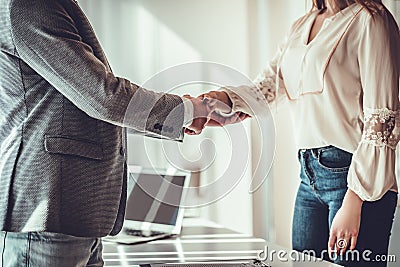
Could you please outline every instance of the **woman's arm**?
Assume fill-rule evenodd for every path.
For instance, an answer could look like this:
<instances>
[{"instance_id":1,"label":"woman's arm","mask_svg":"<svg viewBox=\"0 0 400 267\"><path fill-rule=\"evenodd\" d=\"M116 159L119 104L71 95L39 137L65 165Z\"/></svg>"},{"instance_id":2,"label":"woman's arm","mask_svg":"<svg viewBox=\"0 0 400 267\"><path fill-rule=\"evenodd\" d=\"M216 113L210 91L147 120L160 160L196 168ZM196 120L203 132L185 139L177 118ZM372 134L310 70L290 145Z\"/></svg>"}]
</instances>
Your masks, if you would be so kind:
<instances>
[{"instance_id":1,"label":"woman's arm","mask_svg":"<svg viewBox=\"0 0 400 267\"><path fill-rule=\"evenodd\" d=\"M363 200L356 194L349 188L345 196L341 207L337 213L332 223L330 233L330 237L328 243L328 249L331 255L334 251L339 254L343 254L347 249L354 250L356 246L359 232Z\"/></svg>"},{"instance_id":2,"label":"woman's arm","mask_svg":"<svg viewBox=\"0 0 400 267\"><path fill-rule=\"evenodd\" d=\"M364 126L362 138L353 156L348 175L348 191L341 207L334 219L331 229L330 240L328 246L330 250L335 250L335 245L339 252L343 252L348 248L355 249L360 223L360 219L363 201L376 201L383 197L389 190L396 189L395 160L396 160L395 151L399 138L399 107L399 84L400 54L398 49L400 45L399 30L396 23L390 13L386 11L381 14L369 15L366 19L364 27L360 34L360 43L358 53L358 60L360 68L360 79L363 90L363 106Z\"/></svg>"}]
</instances>

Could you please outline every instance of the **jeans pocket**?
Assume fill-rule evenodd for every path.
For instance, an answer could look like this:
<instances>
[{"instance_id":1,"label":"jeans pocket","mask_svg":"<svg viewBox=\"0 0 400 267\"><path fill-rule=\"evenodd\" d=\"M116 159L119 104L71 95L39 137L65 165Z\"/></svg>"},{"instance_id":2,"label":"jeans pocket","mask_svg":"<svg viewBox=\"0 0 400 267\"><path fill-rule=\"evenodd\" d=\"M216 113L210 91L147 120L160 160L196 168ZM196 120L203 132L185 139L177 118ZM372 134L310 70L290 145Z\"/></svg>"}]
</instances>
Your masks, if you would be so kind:
<instances>
[{"instance_id":1,"label":"jeans pocket","mask_svg":"<svg viewBox=\"0 0 400 267\"><path fill-rule=\"evenodd\" d=\"M349 170L352 160L352 154L350 153L335 147L330 147L330 148L323 150L319 151L318 162L319 166L324 169L334 172L345 172Z\"/></svg>"}]
</instances>

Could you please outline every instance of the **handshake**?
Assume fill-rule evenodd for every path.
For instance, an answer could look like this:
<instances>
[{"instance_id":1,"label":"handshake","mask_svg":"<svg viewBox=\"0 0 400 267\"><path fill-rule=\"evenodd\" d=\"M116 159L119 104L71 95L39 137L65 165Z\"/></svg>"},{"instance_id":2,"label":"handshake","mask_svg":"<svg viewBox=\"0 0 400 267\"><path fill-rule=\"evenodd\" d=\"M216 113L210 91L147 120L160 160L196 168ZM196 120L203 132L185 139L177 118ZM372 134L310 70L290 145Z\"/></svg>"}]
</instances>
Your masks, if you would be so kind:
<instances>
[{"instance_id":1,"label":"handshake","mask_svg":"<svg viewBox=\"0 0 400 267\"><path fill-rule=\"evenodd\" d=\"M185 127L185 133L189 135L199 135L206 126L223 126L240 122L251 116L242 112L232 112L232 103L227 93L222 91L212 91L201 95L196 98L189 95L184 95L183 97L191 101L193 105L194 110L193 115L193 120L190 126Z\"/></svg>"}]
</instances>

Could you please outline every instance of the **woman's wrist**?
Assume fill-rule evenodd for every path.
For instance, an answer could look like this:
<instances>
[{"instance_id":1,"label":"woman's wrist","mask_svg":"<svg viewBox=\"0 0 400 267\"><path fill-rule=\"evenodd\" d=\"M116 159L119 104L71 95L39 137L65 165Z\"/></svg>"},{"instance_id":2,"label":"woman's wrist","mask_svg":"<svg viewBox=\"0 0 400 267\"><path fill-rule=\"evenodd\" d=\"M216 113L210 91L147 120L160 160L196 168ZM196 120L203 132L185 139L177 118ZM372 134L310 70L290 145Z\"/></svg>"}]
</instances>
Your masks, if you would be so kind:
<instances>
[{"instance_id":1,"label":"woman's wrist","mask_svg":"<svg viewBox=\"0 0 400 267\"><path fill-rule=\"evenodd\" d=\"M362 204L363 206L363 201L355 192L350 189L348 189L345 196L343 200L342 207L347 208L356 209L353 211L357 212L361 212Z\"/></svg>"}]
</instances>

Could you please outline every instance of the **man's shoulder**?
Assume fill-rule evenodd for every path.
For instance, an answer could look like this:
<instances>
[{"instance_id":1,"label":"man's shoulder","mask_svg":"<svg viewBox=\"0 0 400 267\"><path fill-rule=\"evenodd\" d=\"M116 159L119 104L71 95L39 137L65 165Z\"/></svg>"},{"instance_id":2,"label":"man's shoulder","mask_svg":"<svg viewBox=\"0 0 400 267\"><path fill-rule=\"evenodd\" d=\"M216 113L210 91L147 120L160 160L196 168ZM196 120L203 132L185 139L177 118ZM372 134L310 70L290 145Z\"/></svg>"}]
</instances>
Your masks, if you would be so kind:
<instances>
[{"instance_id":1,"label":"man's shoulder","mask_svg":"<svg viewBox=\"0 0 400 267\"><path fill-rule=\"evenodd\" d=\"M15 26L16 23L21 22L29 21L29 23L34 25L39 23L41 24L48 25L52 23L51 16L62 13L67 12L67 9L72 9L75 5L73 0L5 0L8 4L8 15L10 20L11 26Z\"/></svg>"},{"instance_id":2,"label":"man's shoulder","mask_svg":"<svg viewBox=\"0 0 400 267\"><path fill-rule=\"evenodd\" d=\"M19 42L22 38L26 41L31 40L30 35L35 35L39 32L50 34L57 33L57 29L63 29L71 24L72 19L70 15L72 10L79 8L73 0L5 0L10 2L7 15L8 17L9 25L8 26L15 44L17 47Z\"/></svg>"}]
</instances>

